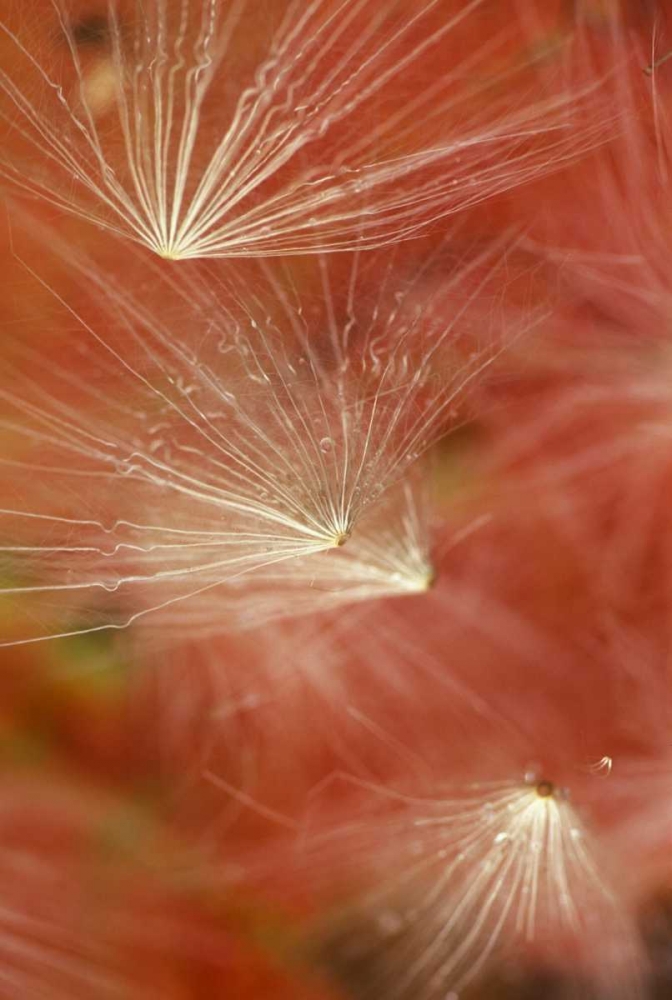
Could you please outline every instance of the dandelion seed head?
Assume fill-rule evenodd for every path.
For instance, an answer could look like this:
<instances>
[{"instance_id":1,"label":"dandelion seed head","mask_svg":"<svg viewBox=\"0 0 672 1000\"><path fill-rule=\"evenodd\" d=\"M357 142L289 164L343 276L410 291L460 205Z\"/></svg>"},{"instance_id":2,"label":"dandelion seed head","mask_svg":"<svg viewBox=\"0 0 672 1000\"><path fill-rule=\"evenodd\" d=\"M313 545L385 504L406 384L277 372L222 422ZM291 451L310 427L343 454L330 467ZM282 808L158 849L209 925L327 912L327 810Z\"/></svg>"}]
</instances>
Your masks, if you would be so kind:
<instances>
[{"instance_id":1,"label":"dandelion seed head","mask_svg":"<svg viewBox=\"0 0 672 1000\"><path fill-rule=\"evenodd\" d=\"M340 548L345 545L350 537L351 533L350 531L344 531L335 536L334 543L334 547Z\"/></svg>"},{"instance_id":2,"label":"dandelion seed head","mask_svg":"<svg viewBox=\"0 0 672 1000\"><path fill-rule=\"evenodd\" d=\"M536 784L535 789L537 796L542 799L552 797L555 793L555 787L553 783L547 780L542 780Z\"/></svg>"}]
</instances>

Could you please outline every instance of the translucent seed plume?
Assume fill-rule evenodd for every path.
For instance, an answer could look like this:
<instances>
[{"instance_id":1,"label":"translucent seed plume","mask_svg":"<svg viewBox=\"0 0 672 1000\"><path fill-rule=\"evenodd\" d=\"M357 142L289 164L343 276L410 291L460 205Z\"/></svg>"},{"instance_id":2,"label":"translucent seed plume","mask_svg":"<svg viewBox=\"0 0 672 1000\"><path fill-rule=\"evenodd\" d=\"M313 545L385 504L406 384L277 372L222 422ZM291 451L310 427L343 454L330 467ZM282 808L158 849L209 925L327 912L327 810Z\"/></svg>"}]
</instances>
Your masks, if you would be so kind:
<instances>
[{"instance_id":1,"label":"translucent seed plume","mask_svg":"<svg viewBox=\"0 0 672 1000\"><path fill-rule=\"evenodd\" d=\"M393 815L370 825L362 819L326 837L331 846L338 840L360 878L379 883L353 908L347 908L322 937L321 951L328 964L346 978L356 967L365 986L357 995L364 997L384 996L396 1000L441 1000L462 990L501 959L540 953L554 940L579 953L599 941L605 955L620 955L615 960L581 959L599 981L607 965L607 978L628 996L636 996L639 971L638 948L635 935L600 866L589 835L563 791L551 779L534 777L519 783L480 784L454 790L456 797L433 801L398 798ZM361 874L368 862L370 874Z\"/></svg>"},{"instance_id":2,"label":"translucent seed plume","mask_svg":"<svg viewBox=\"0 0 672 1000\"><path fill-rule=\"evenodd\" d=\"M148 5L112 0L100 8L100 25L88 31L71 18L66 0L54 0L46 15L39 6L21 5L21 17L7 15L0 28L9 57L0 73L0 119L7 123L7 150L0 162L0 171L13 187L146 246L165 259L276 255L380 246L413 236L429 223L547 171L601 141L607 124L596 116L587 130L576 121L574 97L523 79L520 102L510 100L521 67L506 62L512 22L496 23L474 52L473 39L486 31L494 9L482 0L461 3L450 0L390 0L373 10L368 0L281 0L265 7L262 19L253 0L158 0ZM39 29L52 32L47 45Z\"/></svg>"},{"instance_id":3,"label":"translucent seed plume","mask_svg":"<svg viewBox=\"0 0 672 1000\"><path fill-rule=\"evenodd\" d=\"M26 610L28 635L9 635L9 641L107 627L121 628L140 617L193 599L194 621L201 630L206 607L220 628L294 612L293 607L330 605L366 597L426 589L432 577L414 467L429 445L456 420L460 405L503 348L497 338L471 340L468 285L485 261L481 254L443 282L427 282L426 267L397 270L395 256L353 255L338 283L323 257L314 260L312 279L300 287L289 272L263 263L246 274L205 274L186 265L169 277L151 265L142 283L142 299L61 245L71 275L80 279L79 308L52 291L63 318L46 341L22 337L10 342L0 396L4 442L3 463L11 472L0 514L4 592ZM289 587L269 603L279 573ZM241 602L249 586L259 601ZM65 617L73 626L53 624Z\"/></svg>"}]
</instances>

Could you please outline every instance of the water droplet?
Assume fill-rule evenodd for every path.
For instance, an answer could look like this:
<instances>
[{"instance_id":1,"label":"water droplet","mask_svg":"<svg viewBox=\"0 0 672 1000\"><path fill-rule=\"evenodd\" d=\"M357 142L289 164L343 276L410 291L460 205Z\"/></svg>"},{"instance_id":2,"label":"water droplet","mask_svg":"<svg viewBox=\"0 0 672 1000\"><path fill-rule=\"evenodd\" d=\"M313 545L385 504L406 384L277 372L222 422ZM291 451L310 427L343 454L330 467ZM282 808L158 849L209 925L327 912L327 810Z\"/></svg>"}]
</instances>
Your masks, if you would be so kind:
<instances>
[{"instance_id":1,"label":"water droplet","mask_svg":"<svg viewBox=\"0 0 672 1000\"><path fill-rule=\"evenodd\" d=\"M333 440L329 437L325 437L320 440L319 445L321 451L326 454L332 451L333 445Z\"/></svg>"},{"instance_id":2,"label":"water droplet","mask_svg":"<svg viewBox=\"0 0 672 1000\"><path fill-rule=\"evenodd\" d=\"M379 929L385 936L398 934L403 929L404 923L400 914L393 911L384 911L377 919L377 924Z\"/></svg>"},{"instance_id":3,"label":"water droplet","mask_svg":"<svg viewBox=\"0 0 672 1000\"><path fill-rule=\"evenodd\" d=\"M505 831L501 831L494 837L494 843L497 845L505 843L509 840L509 834Z\"/></svg>"},{"instance_id":4,"label":"water droplet","mask_svg":"<svg viewBox=\"0 0 672 1000\"><path fill-rule=\"evenodd\" d=\"M542 769L540 763L536 762L531 762L526 766L524 774L524 780L526 784L535 784L541 780L541 773Z\"/></svg>"}]
</instances>

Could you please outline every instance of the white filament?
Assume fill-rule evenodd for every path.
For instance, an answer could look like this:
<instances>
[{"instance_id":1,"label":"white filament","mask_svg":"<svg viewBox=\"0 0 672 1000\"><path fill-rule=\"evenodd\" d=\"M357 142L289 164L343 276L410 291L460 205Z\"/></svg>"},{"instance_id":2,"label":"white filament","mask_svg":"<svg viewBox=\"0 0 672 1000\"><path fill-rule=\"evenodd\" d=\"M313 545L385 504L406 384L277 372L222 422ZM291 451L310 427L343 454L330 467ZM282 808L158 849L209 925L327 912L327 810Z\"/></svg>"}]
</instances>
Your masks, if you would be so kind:
<instances>
[{"instance_id":1,"label":"white filament","mask_svg":"<svg viewBox=\"0 0 672 1000\"><path fill-rule=\"evenodd\" d=\"M133 23L123 23L116 0L108 0L109 51L91 65L78 50L62 0L52 0L75 82L65 84L61 60L51 67L9 23L0 24L16 56L13 63L0 71L0 88L8 99L0 113L32 154L33 163L0 159L0 170L13 184L99 226L131 238L166 258L257 256L376 247L414 236L421 227L554 167L601 141L609 124L600 119L587 130L578 126L570 94L558 94L510 109L500 95L507 92L503 76L491 81L484 66L509 39L498 35L454 65L383 116L374 112L398 81L411 81L424 61L484 4L477 0L442 11L441 0L425 0L413 5L394 0L373 9L367 0L291 2L261 64L226 112L218 90L227 79L227 59L235 52L249 0L223 5L211 0L156 0L152 5L136 5ZM325 159L318 145L333 136L338 148ZM472 104L476 80L487 92L476 112ZM427 138L417 138L419 121Z\"/></svg>"}]
</instances>

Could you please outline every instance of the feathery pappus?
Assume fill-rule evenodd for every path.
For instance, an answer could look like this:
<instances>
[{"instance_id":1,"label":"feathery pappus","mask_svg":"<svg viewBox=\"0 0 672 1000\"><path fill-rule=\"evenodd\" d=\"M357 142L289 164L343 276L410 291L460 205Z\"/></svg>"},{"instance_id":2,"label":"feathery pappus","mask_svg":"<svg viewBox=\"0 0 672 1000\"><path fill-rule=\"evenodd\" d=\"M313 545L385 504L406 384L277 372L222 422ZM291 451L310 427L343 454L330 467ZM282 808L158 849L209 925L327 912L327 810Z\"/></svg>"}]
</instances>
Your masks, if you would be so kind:
<instances>
[{"instance_id":1,"label":"feathery pappus","mask_svg":"<svg viewBox=\"0 0 672 1000\"><path fill-rule=\"evenodd\" d=\"M138 258L134 284L117 280L52 235L50 244L63 259L66 277L49 286L60 319L44 342L38 330L8 339L2 389L5 483L2 511L5 594L27 610L8 642L120 626L168 608L173 619L202 633L368 597L425 590L432 577L418 463L431 444L467 415L470 399L512 337L530 336L547 312L543 300L520 312L513 326L500 315L498 294L478 298L507 260L497 246L421 258L405 251L318 257L298 270L265 262L226 269L198 264L168 271Z\"/></svg>"},{"instance_id":2,"label":"feathery pappus","mask_svg":"<svg viewBox=\"0 0 672 1000\"><path fill-rule=\"evenodd\" d=\"M528 40L512 0L391 0L374 8L363 0L279 0L260 9L249 0L155 0L141 5L119 0L88 4L79 15L76 2L32 2L7 11L0 25L3 57L0 118L5 124L0 172L9 187L142 244L164 258L265 256L369 248L412 237L434 222L553 169L600 143L614 128L605 116L584 114L600 86L563 87L561 67L540 57L539 39ZM563 24L551 3L535 15L548 34L545 53L562 52Z\"/></svg>"}]
</instances>

